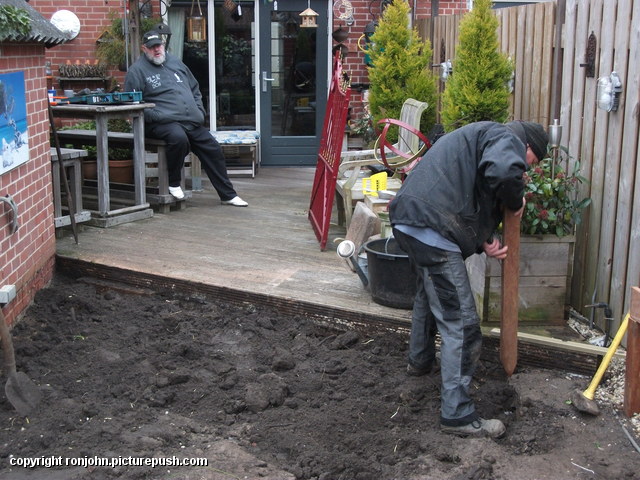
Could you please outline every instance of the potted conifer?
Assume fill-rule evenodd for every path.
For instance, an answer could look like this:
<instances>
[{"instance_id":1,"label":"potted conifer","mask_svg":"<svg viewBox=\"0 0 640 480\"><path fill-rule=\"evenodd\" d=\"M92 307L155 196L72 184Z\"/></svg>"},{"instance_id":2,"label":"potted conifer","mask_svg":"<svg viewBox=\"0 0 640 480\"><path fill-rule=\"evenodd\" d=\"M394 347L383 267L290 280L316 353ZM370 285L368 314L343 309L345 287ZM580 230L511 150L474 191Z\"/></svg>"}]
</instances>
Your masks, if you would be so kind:
<instances>
[{"instance_id":1,"label":"potted conifer","mask_svg":"<svg viewBox=\"0 0 640 480\"><path fill-rule=\"evenodd\" d=\"M431 66L432 60L432 49L429 40L422 40L416 29L409 26L409 4L404 0L395 0L385 10L371 39L368 49L372 66L367 67L371 86L369 92L369 106L374 126L380 120L386 118L398 119L405 100L412 98L428 104L428 109L422 114L420 130L427 133L435 124L437 97L436 79ZM398 130L394 128L389 129L387 140L392 144L397 141Z\"/></svg>"}]
</instances>

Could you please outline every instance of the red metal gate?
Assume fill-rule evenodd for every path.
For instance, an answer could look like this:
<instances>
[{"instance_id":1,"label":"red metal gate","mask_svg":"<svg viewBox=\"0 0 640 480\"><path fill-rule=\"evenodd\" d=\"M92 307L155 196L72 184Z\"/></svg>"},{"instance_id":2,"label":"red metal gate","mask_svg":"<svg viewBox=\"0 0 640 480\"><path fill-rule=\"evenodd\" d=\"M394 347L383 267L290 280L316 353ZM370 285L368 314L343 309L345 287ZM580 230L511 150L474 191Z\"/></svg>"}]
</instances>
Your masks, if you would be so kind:
<instances>
[{"instance_id":1,"label":"red metal gate","mask_svg":"<svg viewBox=\"0 0 640 480\"><path fill-rule=\"evenodd\" d=\"M333 73L327 103L326 113L311 197L308 217L320 244L321 251L325 250L327 241L339 165L351 91L348 75L342 71L342 64L339 50L334 58Z\"/></svg>"}]
</instances>

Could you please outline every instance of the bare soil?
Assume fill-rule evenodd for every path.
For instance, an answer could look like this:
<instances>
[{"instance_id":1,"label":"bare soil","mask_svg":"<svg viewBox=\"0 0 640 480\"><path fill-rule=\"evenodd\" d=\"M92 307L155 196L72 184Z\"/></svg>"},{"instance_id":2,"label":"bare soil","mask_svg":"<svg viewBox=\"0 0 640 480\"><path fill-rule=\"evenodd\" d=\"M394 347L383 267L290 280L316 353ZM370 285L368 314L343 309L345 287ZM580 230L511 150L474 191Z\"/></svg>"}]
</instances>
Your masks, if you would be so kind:
<instances>
[{"instance_id":1,"label":"bare soil","mask_svg":"<svg viewBox=\"0 0 640 480\"><path fill-rule=\"evenodd\" d=\"M640 479L640 456L625 428L621 413L604 404L600 417L586 416L567 403L571 390L586 387L591 379L562 372L522 368L508 379L498 363L484 361L474 379L474 395L481 415L502 420L508 428L503 439L461 438L439 432L439 379L437 374L418 378L405 376L408 335L404 332L373 332L339 331L305 317L286 316L258 305L231 305L220 299L182 292L151 292L113 285L106 287L91 279L71 279L57 275L49 288L39 291L33 305L13 330L18 370L26 373L42 390L45 398L26 419L19 416L2 394L0 402L0 479L264 479L281 480L556 479ZM208 466L72 466L82 460L93 464L104 459L124 461L128 459L207 458ZM34 458L71 465L29 468L13 464Z\"/></svg>"}]
</instances>

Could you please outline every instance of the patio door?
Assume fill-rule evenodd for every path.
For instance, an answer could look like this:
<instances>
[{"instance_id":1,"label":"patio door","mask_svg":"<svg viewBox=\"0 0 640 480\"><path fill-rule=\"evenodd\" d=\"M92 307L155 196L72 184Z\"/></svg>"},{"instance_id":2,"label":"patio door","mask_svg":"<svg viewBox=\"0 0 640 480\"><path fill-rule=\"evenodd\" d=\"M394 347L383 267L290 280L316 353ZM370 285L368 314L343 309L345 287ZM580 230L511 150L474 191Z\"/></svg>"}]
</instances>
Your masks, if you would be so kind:
<instances>
[{"instance_id":1,"label":"patio door","mask_svg":"<svg viewBox=\"0 0 640 480\"><path fill-rule=\"evenodd\" d=\"M326 0L291 0L260 3L259 19L259 56L258 67L260 112L259 117L261 136L261 160L263 165L293 166L298 165L315 165L323 122L327 96L328 39L328 9ZM302 28L300 14L310 6L317 14L317 28Z\"/></svg>"}]
</instances>

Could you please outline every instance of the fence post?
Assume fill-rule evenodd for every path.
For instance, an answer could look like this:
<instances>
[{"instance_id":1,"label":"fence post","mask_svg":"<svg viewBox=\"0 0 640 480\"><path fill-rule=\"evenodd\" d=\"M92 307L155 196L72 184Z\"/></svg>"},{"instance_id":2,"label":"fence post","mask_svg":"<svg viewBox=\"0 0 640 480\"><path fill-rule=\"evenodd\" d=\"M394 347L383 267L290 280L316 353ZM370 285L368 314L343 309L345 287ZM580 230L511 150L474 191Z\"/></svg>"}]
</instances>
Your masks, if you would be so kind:
<instances>
[{"instance_id":1,"label":"fence post","mask_svg":"<svg viewBox=\"0 0 640 480\"><path fill-rule=\"evenodd\" d=\"M624 402L624 412L627 417L631 417L636 413L640 413L640 288L632 286L631 299L630 316L627 334L626 370L625 379Z\"/></svg>"}]
</instances>

